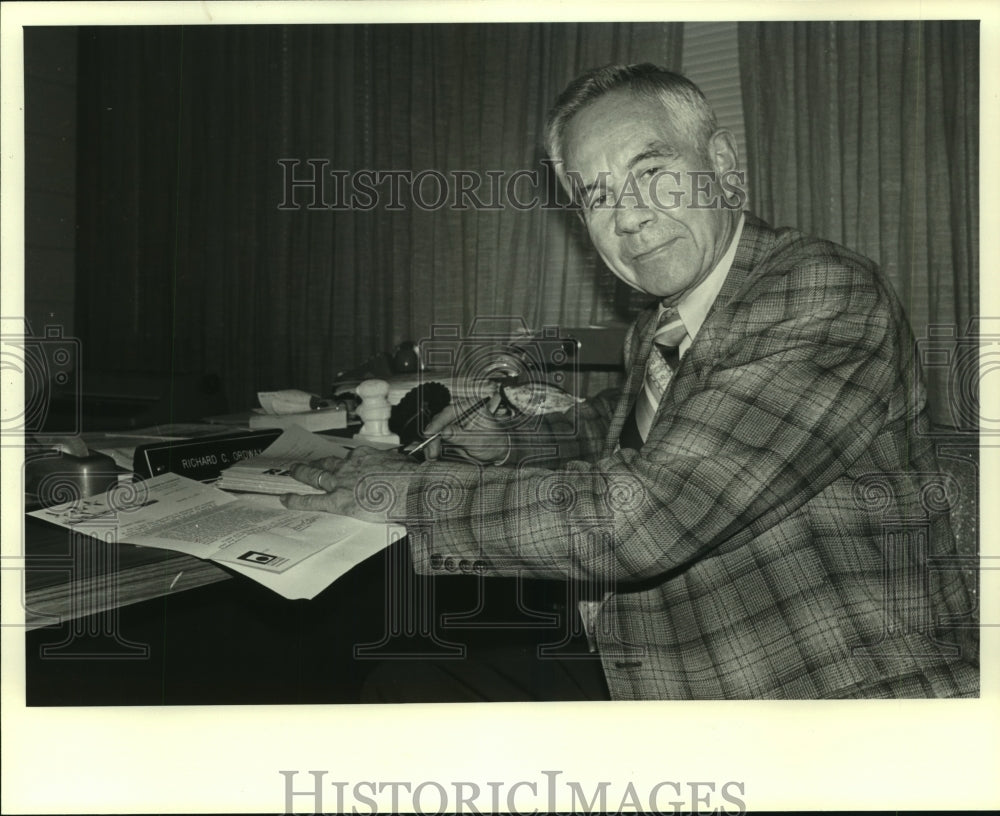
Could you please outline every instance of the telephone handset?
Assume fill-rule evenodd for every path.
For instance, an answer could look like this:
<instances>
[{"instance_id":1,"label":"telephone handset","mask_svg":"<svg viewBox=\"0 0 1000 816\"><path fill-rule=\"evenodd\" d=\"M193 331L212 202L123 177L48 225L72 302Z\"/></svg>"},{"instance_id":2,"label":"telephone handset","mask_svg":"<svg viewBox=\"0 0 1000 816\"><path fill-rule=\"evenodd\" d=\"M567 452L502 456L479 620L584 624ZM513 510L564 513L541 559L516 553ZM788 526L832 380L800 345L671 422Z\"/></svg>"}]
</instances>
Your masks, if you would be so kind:
<instances>
[{"instance_id":1,"label":"telephone handset","mask_svg":"<svg viewBox=\"0 0 1000 816\"><path fill-rule=\"evenodd\" d=\"M36 436L25 441L25 483L26 503L43 506L48 506L95 495L105 492L117 484L119 475L122 471L110 456L93 452L78 438Z\"/></svg>"}]
</instances>

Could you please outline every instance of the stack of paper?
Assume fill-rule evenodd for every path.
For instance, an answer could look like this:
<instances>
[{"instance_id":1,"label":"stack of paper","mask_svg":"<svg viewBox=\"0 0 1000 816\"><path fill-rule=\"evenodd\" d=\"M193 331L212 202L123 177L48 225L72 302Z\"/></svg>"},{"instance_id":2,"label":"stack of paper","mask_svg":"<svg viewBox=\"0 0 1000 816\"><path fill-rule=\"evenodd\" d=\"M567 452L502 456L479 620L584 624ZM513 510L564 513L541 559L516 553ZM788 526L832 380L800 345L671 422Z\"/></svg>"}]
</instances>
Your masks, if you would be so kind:
<instances>
[{"instance_id":1,"label":"stack of paper","mask_svg":"<svg viewBox=\"0 0 1000 816\"><path fill-rule=\"evenodd\" d=\"M296 389L286 389L272 392L257 392L261 408L255 409L249 419L249 424L252 429L301 427L313 431L321 431L347 428L347 410L342 406L336 406L314 394Z\"/></svg>"},{"instance_id":2,"label":"stack of paper","mask_svg":"<svg viewBox=\"0 0 1000 816\"><path fill-rule=\"evenodd\" d=\"M299 481L290 475L290 465L286 460L260 456L247 463L233 466L224 472L215 485L219 488L230 491L256 493L276 495L291 494L309 495L314 494L322 494L324 491Z\"/></svg>"},{"instance_id":3,"label":"stack of paper","mask_svg":"<svg viewBox=\"0 0 1000 816\"><path fill-rule=\"evenodd\" d=\"M260 455L231 466L224 471L215 486L226 490L277 495L290 493L305 494L320 494L324 492L296 480L288 473L294 463L313 461L330 457L344 458L357 442L319 436L294 425L286 430L268 447Z\"/></svg>"},{"instance_id":4,"label":"stack of paper","mask_svg":"<svg viewBox=\"0 0 1000 816\"><path fill-rule=\"evenodd\" d=\"M249 428L254 429L283 428L300 427L307 430L314 431L339 430L347 427L347 411L342 407L334 407L294 413L278 414L266 413L258 409L254 409L249 418Z\"/></svg>"},{"instance_id":5,"label":"stack of paper","mask_svg":"<svg viewBox=\"0 0 1000 816\"><path fill-rule=\"evenodd\" d=\"M169 473L126 487L120 486L98 496L74 500L28 514L95 538L172 550L216 562L260 583L287 598L311 598L358 563L405 535L405 528L399 525L374 524L323 512L294 511L283 508L275 497L238 498L208 485ZM74 546L87 546L87 538L74 538Z\"/></svg>"}]
</instances>

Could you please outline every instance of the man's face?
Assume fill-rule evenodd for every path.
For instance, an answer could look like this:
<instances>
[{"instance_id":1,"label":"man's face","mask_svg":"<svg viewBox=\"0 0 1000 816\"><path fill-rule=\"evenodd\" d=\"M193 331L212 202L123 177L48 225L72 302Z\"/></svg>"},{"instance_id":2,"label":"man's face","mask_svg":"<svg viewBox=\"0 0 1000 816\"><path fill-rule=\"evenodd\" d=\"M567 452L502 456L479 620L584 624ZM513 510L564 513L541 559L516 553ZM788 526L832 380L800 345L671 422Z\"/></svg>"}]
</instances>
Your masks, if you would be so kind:
<instances>
[{"instance_id":1,"label":"man's face","mask_svg":"<svg viewBox=\"0 0 1000 816\"><path fill-rule=\"evenodd\" d=\"M596 249L615 275L635 288L671 302L678 300L705 278L727 250L739 214L722 206L719 187L706 173L693 177L690 171L714 171L720 175L736 168L735 150L728 132L720 131L710 141L707 158L672 128L666 111L657 101L639 98L623 91L603 95L578 112L569 122L564 135L565 170L584 190L583 218ZM704 192L693 196L693 187L701 187Z\"/></svg>"}]
</instances>

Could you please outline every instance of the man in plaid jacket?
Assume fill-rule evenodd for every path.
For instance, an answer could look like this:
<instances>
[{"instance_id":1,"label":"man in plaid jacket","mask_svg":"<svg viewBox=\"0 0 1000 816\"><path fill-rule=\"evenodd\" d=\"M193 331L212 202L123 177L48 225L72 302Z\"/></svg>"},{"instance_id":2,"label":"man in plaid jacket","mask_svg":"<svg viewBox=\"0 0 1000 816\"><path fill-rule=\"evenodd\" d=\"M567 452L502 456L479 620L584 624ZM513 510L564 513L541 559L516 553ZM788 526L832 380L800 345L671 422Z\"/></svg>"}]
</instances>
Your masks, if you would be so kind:
<instances>
[{"instance_id":1,"label":"man in plaid jacket","mask_svg":"<svg viewBox=\"0 0 1000 816\"><path fill-rule=\"evenodd\" d=\"M838 245L771 227L741 209L739 191L725 183L737 166L735 147L693 84L654 66L612 66L583 75L564 92L550 118L547 147L564 184L574 193L595 248L617 276L662 302L639 316L625 340L625 388L547 421L562 458L554 465L533 455L546 446L449 429L448 441L482 463L506 459L504 467L408 462L393 454L359 450L350 460L297 469L297 476L329 491L325 496L288 498L289 506L363 515L354 484L377 471L391 481L397 502L389 512L428 533L410 537L415 568L424 573L468 572L560 578L583 582L592 599L581 607L613 699L681 699L977 696L978 672L962 655L954 628L971 607L959 574L934 567L954 550L946 512L932 500L940 479L928 437L924 394L904 313L873 262ZM666 311L683 336L668 371L652 377L660 328ZM572 425L578 433L571 444L559 433Z\"/></svg>"}]
</instances>

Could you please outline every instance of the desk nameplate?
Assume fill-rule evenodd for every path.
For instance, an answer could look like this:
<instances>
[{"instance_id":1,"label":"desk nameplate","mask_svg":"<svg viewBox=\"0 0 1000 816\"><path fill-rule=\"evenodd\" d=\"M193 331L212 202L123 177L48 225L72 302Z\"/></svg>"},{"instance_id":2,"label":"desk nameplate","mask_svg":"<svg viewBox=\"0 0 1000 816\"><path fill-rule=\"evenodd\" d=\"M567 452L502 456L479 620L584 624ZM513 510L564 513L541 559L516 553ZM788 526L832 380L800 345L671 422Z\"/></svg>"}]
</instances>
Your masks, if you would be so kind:
<instances>
[{"instance_id":1,"label":"desk nameplate","mask_svg":"<svg viewBox=\"0 0 1000 816\"><path fill-rule=\"evenodd\" d=\"M282 434L280 428L227 434L192 440L159 442L138 447L135 452L133 469L142 479L170 472L198 481L217 478L223 470L233 464L258 455Z\"/></svg>"}]
</instances>

